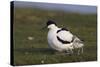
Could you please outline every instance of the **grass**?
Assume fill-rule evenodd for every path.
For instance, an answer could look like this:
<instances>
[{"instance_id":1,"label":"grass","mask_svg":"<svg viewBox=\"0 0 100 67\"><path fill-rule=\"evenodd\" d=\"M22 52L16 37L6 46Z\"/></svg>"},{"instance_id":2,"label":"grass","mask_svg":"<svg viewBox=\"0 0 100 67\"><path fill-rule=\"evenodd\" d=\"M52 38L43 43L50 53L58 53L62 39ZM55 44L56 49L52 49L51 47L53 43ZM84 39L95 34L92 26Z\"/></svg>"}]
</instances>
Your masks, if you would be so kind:
<instances>
[{"instance_id":1,"label":"grass","mask_svg":"<svg viewBox=\"0 0 100 67\"><path fill-rule=\"evenodd\" d=\"M69 13L60 11L56 11L50 10L52 11L38 9L34 8L35 9L29 8L15 8L14 13L14 27L13 32L14 36L14 65L25 65L44 64L61 63L77 62L92 61L96 61L97 59L97 19L96 14L87 14ZM61 27L63 26L67 28L74 34L83 39L84 39L84 45L85 43L84 52L82 55L75 55L77 54L71 55L56 55L54 51L48 48L47 38L47 34L48 30L46 29L43 30L42 28L46 25L46 21L49 19L51 19L56 21L59 27ZM28 39L28 37L33 37L33 39L31 40Z\"/></svg>"}]
</instances>

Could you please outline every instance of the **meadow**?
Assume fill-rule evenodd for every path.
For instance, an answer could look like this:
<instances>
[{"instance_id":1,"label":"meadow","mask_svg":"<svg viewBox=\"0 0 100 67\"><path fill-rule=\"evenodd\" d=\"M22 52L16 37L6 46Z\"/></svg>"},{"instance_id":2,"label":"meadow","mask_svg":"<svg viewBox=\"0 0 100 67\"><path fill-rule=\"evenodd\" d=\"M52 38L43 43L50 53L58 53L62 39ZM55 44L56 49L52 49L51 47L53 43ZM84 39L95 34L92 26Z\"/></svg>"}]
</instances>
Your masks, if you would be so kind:
<instances>
[{"instance_id":1,"label":"meadow","mask_svg":"<svg viewBox=\"0 0 100 67\"><path fill-rule=\"evenodd\" d=\"M95 14L81 14L68 12L60 11L49 10L45 10L34 8L16 8L18 7L14 8L14 14L13 31L13 35L14 41L13 39L14 51L14 65L29 65L42 64L46 64L63 63L82 62L91 61L96 61L97 59L97 15ZM84 49L84 53L80 55L75 54L71 55L56 55L55 52L57 52L50 49L49 49L47 41L47 37L48 29L42 29L45 25L46 27L46 22L50 19L51 19L55 21L58 25L60 27L64 27L68 28L71 32L79 37L84 40L84 45L85 43ZM29 39L30 36L33 39Z\"/></svg>"}]
</instances>

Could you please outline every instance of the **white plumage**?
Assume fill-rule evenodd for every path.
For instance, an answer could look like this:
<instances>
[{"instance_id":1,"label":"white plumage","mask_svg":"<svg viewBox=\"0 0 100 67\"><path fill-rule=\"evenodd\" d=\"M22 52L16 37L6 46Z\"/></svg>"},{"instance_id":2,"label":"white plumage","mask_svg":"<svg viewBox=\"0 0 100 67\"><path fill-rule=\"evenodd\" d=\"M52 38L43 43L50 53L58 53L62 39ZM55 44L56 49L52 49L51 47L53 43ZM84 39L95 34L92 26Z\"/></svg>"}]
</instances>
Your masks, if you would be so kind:
<instances>
[{"instance_id":1,"label":"white plumage","mask_svg":"<svg viewBox=\"0 0 100 67\"><path fill-rule=\"evenodd\" d=\"M74 52L71 50L78 48L82 48L83 49L83 46L84 46L82 42L78 37L74 36L71 32L64 28L59 28L57 27L55 22L50 20L50 21L47 22L47 25L49 29L48 36L47 36L49 47L60 52L66 51L69 52L69 50L72 54ZM78 50L78 53L80 53L80 50ZM82 53L83 51L82 49Z\"/></svg>"}]
</instances>

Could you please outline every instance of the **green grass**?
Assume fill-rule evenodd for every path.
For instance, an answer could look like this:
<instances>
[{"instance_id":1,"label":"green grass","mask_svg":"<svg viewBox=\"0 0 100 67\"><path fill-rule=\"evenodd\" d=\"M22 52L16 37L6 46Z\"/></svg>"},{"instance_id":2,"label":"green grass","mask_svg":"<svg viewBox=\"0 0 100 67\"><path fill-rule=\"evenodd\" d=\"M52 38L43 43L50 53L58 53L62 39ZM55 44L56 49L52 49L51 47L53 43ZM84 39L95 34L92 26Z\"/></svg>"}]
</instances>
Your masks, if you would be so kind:
<instances>
[{"instance_id":1,"label":"green grass","mask_svg":"<svg viewBox=\"0 0 100 67\"><path fill-rule=\"evenodd\" d=\"M14 15L14 31L13 29L14 37L14 65L26 65L33 64L31 65L38 64L44 64L61 63L77 62L92 61L96 61L97 59L97 19L96 14L84 14L70 13L59 11L52 11L36 9L26 8L15 8ZM55 51L49 49L48 47L47 38L47 34L48 30L46 29L43 30L42 28L46 25L46 21L49 19L51 19L56 21L59 27L61 27L63 26L69 29L71 32L84 40L85 47L84 48L84 53L81 55L75 55L77 54L71 55L57 55L56 56ZM30 36L34 38L33 40L28 40L29 35ZM41 62L44 61L44 63Z\"/></svg>"}]
</instances>

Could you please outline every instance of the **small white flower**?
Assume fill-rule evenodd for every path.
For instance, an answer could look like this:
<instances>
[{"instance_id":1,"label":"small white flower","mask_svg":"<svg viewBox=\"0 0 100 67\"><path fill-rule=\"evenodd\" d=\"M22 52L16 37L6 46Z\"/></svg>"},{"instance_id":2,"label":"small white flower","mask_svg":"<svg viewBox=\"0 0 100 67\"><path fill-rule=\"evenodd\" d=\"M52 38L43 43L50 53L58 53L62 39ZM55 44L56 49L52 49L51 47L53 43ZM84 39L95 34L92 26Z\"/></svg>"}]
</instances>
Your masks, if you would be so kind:
<instances>
[{"instance_id":1,"label":"small white flower","mask_svg":"<svg viewBox=\"0 0 100 67\"><path fill-rule=\"evenodd\" d=\"M44 63L44 60L42 60L41 63Z\"/></svg>"},{"instance_id":2,"label":"small white flower","mask_svg":"<svg viewBox=\"0 0 100 67\"><path fill-rule=\"evenodd\" d=\"M33 40L34 38L30 36L29 35L28 40Z\"/></svg>"}]
</instances>

